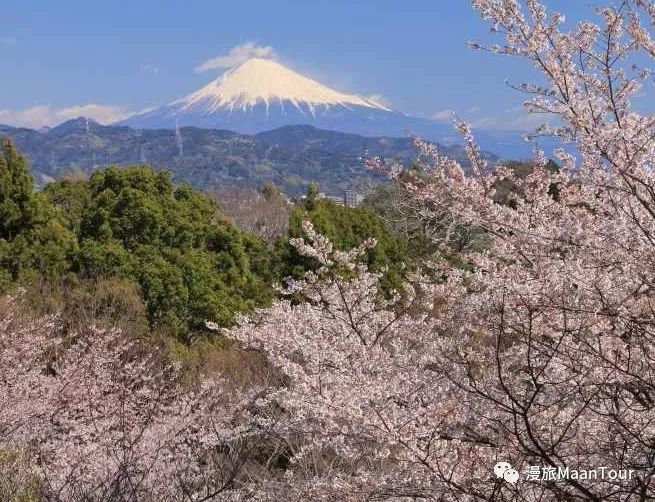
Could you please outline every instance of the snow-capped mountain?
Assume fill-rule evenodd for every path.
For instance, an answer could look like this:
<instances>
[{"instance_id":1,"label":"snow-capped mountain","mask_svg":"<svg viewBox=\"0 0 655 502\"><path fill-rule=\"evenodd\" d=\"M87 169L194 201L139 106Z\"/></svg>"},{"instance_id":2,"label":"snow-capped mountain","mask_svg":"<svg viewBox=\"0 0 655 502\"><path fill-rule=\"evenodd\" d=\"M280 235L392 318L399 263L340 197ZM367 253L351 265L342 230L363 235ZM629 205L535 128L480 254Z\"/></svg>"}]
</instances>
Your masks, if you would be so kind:
<instances>
[{"instance_id":1,"label":"snow-capped mountain","mask_svg":"<svg viewBox=\"0 0 655 502\"><path fill-rule=\"evenodd\" d=\"M278 105L284 108L294 108L299 111L313 114L322 109L338 105L347 109L354 106L389 111L386 107L369 99L354 95L341 93L297 73L272 60L254 58L226 72L223 76L183 99L173 103L183 112L196 111L213 113L223 109L246 112L261 104L267 109Z\"/></svg>"},{"instance_id":2,"label":"snow-capped mountain","mask_svg":"<svg viewBox=\"0 0 655 502\"><path fill-rule=\"evenodd\" d=\"M233 130L242 133L255 133L287 125L306 124L325 129L368 135L382 135L405 136L409 133L423 133L413 128L418 124L424 129L429 126L451 134L450 127L430 121L408 117L368 98L340 92L302 75L272 60L253 58L229 70L220 77L193 93L160 108L132 116L124 120L119 124L144 128L171 128L177 125Z\"/></svg>"},{"instance_id":3,"label":"snow-capped mountain","mask_svg":"<svg viewBox=\"0 0 655 502\"><path fill-rule=\"evenodd\" d=\"M167 129L190 126L209 129L223 129L246 134L254 134L289 125L309 125L322 129L368 136L382 136L403 137L417 135L447 146L461 144L462 140L450 124L409 116L391 109L369 98L340 92L302 75L272 60L253 58L227 71L220 77L185 97L162 107L128 117L117 124L146 129ZM522 141L520 132L505 132L498 133L480 132L475 136L482 147L503 157L517 158L530 155L531 146Z\"/></svg>"}]
</instances>

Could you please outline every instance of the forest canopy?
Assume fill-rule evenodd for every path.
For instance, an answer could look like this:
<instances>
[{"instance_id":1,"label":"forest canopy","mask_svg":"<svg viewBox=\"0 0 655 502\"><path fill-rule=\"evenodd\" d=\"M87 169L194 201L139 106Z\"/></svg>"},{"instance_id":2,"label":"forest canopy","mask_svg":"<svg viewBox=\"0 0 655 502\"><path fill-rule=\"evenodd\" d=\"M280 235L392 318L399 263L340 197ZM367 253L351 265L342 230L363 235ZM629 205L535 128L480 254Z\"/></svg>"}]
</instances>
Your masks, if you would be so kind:
<instances>
[{"instance_id":1,"label":"forest canopy","mask_svg":"<svg viewBox=\"0 0 655 502\"><path fill-rule=\"evenodd\" d=\"M398 285L406 256L404 240L390 232L383 220L370 209L339 206L326 199L316 200L311 194L289 209L275 187L266 185L260 198L247 198L254 206L229 204L228 208L239 207L242 215L254 214L250 209L260 212L256 225L239 214L225 215L215 197L196 191L189 184L174 185L168 171L157 171L148 166L110 167L95 172L87 179L60 179L36 191L24 158L8 140L3 146L0 163L0 286L5 291L16 285L29 285L41 296L36 302L53 309L59 296L63 302L92 302L94 312L116 320L121 314L104 305L120 299L118 309L125 307L126 297L131 298L132 308L141 313L149 331L160 330L186 342L200 334L208 334L203 320L212 319L224 326L232 325L237 313L268 305L274 297L274 285L289 276L298 276L318 264L298 255L288 243L288 239L302 236L301 221L308 218L345 250L373 235L380 243L366 258L373 270L385 270L390 281ZM264 232L253 233L254 229L272 229L273 219L283 232L274 243ZM232 222L246 223L247 230L239 229Z\"/></svg>"}]
</instances>

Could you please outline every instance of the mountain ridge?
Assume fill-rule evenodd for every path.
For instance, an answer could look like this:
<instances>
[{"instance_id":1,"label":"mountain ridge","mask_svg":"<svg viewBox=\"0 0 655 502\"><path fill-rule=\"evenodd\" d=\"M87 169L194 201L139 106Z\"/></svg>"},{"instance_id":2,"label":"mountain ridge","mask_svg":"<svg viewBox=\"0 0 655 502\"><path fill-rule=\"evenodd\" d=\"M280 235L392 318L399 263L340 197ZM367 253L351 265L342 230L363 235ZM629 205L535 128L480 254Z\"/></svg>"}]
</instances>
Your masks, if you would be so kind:
<instances>
[{"instance_id":1,"label":"mountain ridge","mask_svg":"<svg viewBox=\"0 0 655 502\"><path fill-rule=\"evenodd\" d=\"M219 185L238 185L259 188L267 181L275 182L289 195L297 195L305 192L310 181L318 182L325 193L342 196L344 190L386 181L384 176L369 170L362 164L365 157L376 156L409 164L414 161L418 153L411 138L373 137L318 129L307 125L287 126L253 135L242 134L232 131L184 127L177 130L163 129L135 129L125 126L105 126L83 118L68 121L45 132L22 128L0 128L0 136L9 137L26 156L33 173L41 183L70 174L86 174L108 165L152 164L155 168L171 170L174 180L191 182L196 188L204 189ZM462 147L439 147L444 154L465 161L465 155Z\"/></svg>"}]
</instances>

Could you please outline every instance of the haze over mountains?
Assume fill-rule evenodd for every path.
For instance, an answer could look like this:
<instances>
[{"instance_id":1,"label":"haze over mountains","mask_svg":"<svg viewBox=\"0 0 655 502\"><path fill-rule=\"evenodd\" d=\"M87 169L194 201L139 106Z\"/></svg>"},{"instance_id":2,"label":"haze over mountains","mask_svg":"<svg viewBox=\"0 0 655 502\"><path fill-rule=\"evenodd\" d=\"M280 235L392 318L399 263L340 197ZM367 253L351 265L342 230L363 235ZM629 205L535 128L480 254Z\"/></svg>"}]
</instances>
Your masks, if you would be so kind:
<instances>
[{"instance_id":1,"label":"haze over mountains","mask_svg":"<svg viewBox=\"0 0 655 502\"><path fill-rule=\"evenodd\" d=\"M362 162L366 156L379 156L409 164L416 158L417 152L410 138L370 137L317 129L310 126L288 126L252 135L240 134L232 131L186 127L177 130L167 129L142 130L123 126L104 126L80 117L45 131L0 126L0 136L9 136L26 156L38 182L42 183L69 174L87 174L106 165L125 165L147 163L157 168L171 170L175 181L188 181L198 188L210 188L217 185L236 185L260 188L266 181L273 181L289 195L297 195L305 192L310 181L317 181L325 193L341 196L345 189L362 187L384 181L385 177L366 168ZM465 157L462 147L442 147L443 153L464 161Z\"/></svg>"}]
</instances>

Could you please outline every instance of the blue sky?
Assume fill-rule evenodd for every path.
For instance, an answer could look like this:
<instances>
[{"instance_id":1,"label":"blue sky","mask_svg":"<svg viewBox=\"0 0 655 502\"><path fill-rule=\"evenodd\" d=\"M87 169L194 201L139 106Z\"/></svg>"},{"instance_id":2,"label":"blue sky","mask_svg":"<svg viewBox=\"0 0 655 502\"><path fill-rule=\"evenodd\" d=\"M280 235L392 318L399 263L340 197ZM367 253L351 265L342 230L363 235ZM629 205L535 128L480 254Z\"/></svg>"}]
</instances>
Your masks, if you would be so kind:
<instances>
[{"instance_id":1,"label":"blue sky","mask_svg":"<svg viewBox=\"0 0 655 502\"><path fill-rule=\"evenodd\" d=\"M531 122L518 110L522 97L504 85L506 78L516 81L535 79L531 68L522 62L467 49L467 40L489 40L488 28L466 0L304 0L184 0L3 0L0 39L0 66L3 70L0 97L0 122L34 126L57 122L79 115L90 115L105 123L124 114L167 103L188 93L220 74L221 70L198 72L193 69L212 58L224 55L236 46L251 42L272 49L282 63L341 91L383 96L393 108L415 115L429 117L452 108L462 117L489 128L511 128ZM552 0L547 4L567 14L567 20L576 20L592 11L587 0Z\"/></svg>"}]
</instances>

